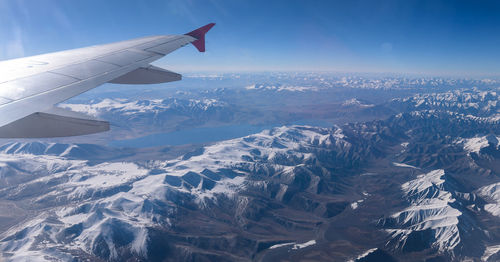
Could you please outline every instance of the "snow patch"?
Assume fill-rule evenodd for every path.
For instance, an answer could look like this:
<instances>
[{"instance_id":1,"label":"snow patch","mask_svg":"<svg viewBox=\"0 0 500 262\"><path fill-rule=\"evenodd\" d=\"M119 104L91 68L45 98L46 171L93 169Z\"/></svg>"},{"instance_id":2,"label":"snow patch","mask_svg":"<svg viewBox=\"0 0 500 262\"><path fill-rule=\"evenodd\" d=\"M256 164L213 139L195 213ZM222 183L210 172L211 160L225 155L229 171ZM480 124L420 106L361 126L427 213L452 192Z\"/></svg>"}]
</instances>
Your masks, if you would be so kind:
<instances>
[{"instance_id":1,"label":"snow patch","mask_svg":"<svg viewBox=\"0 0 500 262\"><path fill-rule=\"evenodd\" d=\"M361 260L360 259L364 258L377 250L377 248L373 248L371 249L370 249L366 251L360 255L355 259L353 260L349 260L349 262L353 262L357 260Z\"/></svg>"},{"instance_id":2,"label":"snow patch","mask_svg":"<svg viewBox=\"0 0 500 262\"><path fill-rule=\"evenodd\" d=\"M370 104L365 104L357 99L356 98L352 98L352 99L347 100L342 103L342 106L356 106L364 108L373 107L376 105Z\"/></svg>"},{"instance_id":3,"label":"snow patch","mask_svg":"<svg viewBox=\"0 0 500 262\"><path fill-rule=\"evenodd\" d=\"M489 185L481 188L476 191L477 195L478 195L484 198L484 199L489 203L484 206L485 211L486 211L495 216L500 217L500 183L496 183Z\"/></svg>"},{"instance_id":4,"label":"snow patch","mask_svg":"<svg viewBox=\"0 0 500 262\"><path fill-rule=\"evenodd\" d=\"M299 244L295 244L292 248L294 250L305 248L316 244L316 240L312 240L308 241L304 243Z\"/></svg>"},{"instance_id":5,"label":"snow patch","mask_svg":"<svg viewBox=\"0 0 500 262\"><path fill-rule=\"evenodd\" d=\"M356 209L358 208L359 204L360 204L365 200L363 199L359 199L361 200L357 200L357 201L350 204L351 209L355 210Z\"/></svg>"},{"instance_id":6,"label":"snow patch","mask_svg":"<svg viewBox=\"0 0 500 262\"><path fill-rule=\"evenodd\" d=\"M410 165L402 163L398 163L394 162L392 164L397 167L411 168L418 169L417 167Z\"/></svg>"},{"instance_id":7,"label":"snow patch","mask_svg":"<svg viewBox=\"0 0 500 262\"><path fill-rule=\"evenodd\" d=\"M486 261L493 255L499 252L500 250L500 245L493 245L495 246L490 246L486 247L486 248L481 258L481 261Z\"/></svg>"},{"instance_id":8,"label":"snow patch","mask_svg":"<svg viewBox=\"0 0 500 262\"><path fill-rule=\"evenodd\" d=\"M274 249L283 247L293 245L296 243L294 242L288 242L290 243L285 243L273 245L274 246L269 247L269 249Z\"/></svg>"},{"instance_id":9,"label":"snow patch","mask_svg":"<svg viewBox=\"0 0 500 262\"><path fill-rule=\"evenodd\" d=\"M491 144L494 146L498 147L500 145L499 140L500 142L500 137L499 137L492 135L488 135L486 136L482 136L465 139L460 139L456 140L455 144L462 144L465 151L467 151L470 155L470 153L474 153L479 154L480 150L483 148L487 147Z\"/></svg>"},{"instance_id":10,"label":"snow patch","mask_svg":"<svg viewBox=\"0 0 500 262\"><path fill-rule=\"evenodd\" d=\"M296 250L308 247L316 244L316 240L311 240L306 242L297 244L296 242L292 242L279 244L274 245L269 248L270 249L274 249L283 247L288 246L292 246L291 248L292 250Z\"/></svg>"}]
</instances>

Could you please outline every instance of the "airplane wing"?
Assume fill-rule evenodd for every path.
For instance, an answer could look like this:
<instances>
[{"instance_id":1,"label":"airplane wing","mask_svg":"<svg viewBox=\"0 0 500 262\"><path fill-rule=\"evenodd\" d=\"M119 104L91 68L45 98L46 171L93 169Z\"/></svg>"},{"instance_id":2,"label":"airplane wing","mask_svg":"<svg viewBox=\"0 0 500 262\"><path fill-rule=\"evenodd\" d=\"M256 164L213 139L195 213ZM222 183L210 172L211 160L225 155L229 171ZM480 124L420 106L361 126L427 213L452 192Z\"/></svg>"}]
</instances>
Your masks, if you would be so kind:
<instances>
[{"instance_id":1,"label":"airplane wing","mask_svg":"<svg viewBox=\"0 0 500 262\"><path fill-rule=\"evenodd\" d=\"M71 111L55 107L54 105L105 83L134 84L145 84L162 83L180 80L181 75L149 64L190 43L194 45L200 52L205 52L205 35L215 24L211 23L183 35L167 35L147 37L109 44L89 47L4 61L0 61L0 138L26 138L59 137L90 134L109 130L109 122L99 121Z\"/></svg>"}]
</instances>

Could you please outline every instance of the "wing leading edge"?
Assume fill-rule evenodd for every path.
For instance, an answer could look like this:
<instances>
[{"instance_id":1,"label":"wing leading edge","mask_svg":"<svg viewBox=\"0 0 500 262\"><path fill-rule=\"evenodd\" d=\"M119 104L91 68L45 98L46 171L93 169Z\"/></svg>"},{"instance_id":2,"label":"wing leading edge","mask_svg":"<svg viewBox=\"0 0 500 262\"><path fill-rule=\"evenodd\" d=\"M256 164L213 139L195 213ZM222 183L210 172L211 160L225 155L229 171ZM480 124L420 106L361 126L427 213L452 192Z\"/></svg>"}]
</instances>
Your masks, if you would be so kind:
<instances>
[{"instance_id":1,"label":"wing leading edge","mask_svg":"<svg viewBox=\"0 0 500 262\"><path fill-rule=\"evenodd\" d=\"M30 138L71 136L95 133L109 130L109 123L102 121L68 114L54 107L54 105L105 83L136 84L149 84L162 83L180 80L182 75L150 65L150 63L190 43L194 45L200 52L205 52L205 35L215 24L211 23L184 35L168 35L142 38L109 44L5 61L0 62L0 138Z\"/></svg>"}]
</instances>

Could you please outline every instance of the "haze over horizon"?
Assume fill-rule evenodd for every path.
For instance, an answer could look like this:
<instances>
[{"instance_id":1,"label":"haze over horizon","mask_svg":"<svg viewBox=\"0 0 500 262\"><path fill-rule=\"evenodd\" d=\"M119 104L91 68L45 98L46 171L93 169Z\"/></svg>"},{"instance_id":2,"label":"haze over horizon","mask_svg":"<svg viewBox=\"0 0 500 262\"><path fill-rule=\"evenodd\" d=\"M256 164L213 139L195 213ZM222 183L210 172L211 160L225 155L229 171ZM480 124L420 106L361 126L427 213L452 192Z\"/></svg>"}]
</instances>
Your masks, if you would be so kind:
<instances>
[{"instance_id":1,"label":"haze over horizon","mask_svg":"<svg viewBox=\"0 0 500 262\"><path fill-rule=\"evenodd\" d=\"M467 76L498 75L500 71L500 61L498 57L500 18L496 16L500 8L500 3L493 1L484 1L479 5L472 1L363 1L249 1L147 1L68 1L64 0L18 1L0 0L0 59L3 60L105 43L150 35L184 33L210 22L217 23L207 41L207 52L201 57L194 48L184 48L161 61L161 65L183 72L194 71L307 71L368 72L385 72Z\"/></svg>"}]
</instances>

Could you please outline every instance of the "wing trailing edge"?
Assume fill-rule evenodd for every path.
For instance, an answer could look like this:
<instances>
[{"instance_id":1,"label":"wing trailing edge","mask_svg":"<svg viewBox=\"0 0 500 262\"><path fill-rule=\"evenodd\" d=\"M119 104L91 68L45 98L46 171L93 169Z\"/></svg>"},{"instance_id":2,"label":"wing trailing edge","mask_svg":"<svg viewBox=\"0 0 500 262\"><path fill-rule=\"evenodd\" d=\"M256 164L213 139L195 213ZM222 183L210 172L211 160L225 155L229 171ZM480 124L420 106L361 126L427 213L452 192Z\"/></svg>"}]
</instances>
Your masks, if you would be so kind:
<instances>
[{"instance_id":1,"label":"wing trailing edge","mask_svg":"<svg viewBox=\"0 0 500 262\"><path fill-rule=\"evenodd\" d=\"M41 138L62 137L84 135L108 131L110 128L109 122L93 119L86 115L56 107L45 112L37 112L20 119L4 126L0 127L0 138Z\"/></svg>"}]
</instances>

